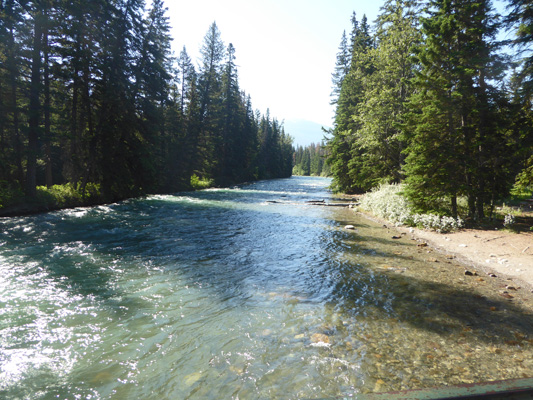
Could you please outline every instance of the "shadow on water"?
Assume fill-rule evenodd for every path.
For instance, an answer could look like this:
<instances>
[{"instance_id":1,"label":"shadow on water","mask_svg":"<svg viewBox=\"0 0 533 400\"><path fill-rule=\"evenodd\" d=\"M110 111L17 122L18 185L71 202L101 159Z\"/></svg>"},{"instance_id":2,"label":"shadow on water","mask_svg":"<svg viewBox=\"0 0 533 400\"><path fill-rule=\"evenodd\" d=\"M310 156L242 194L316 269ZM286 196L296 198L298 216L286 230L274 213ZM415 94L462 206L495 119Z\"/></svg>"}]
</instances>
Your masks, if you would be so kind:
<instances>
[{"instance_id":1,"label":"shadow on water","mask_svg":"<svg viewBox=\"0 0 533 400\"><path fill-rule=\"evenodd\" d=\"M350 273L342 272L342 282L337 285L329 304L343 314L352 318L395 319L399 322L410 324L417 328L440 334L462 334L466 327L481 340L491 343L514 343L526 339L533 331L533 315L528 311L504 299L490 298L469 290L463 290L452 285L427 281L413 277L400 276L395 273L380 272L376 274L346 268ZM371 275L363 278L364 284L359 281L360 277L367 274Z\"/></svg>"},{"instance_id":2,"label":"shadow on water","mask_svg":"<svg viewBox=\"0 0 533 400\"><path fill-rule=\"evenodd\" d=\"M501 290L506 284L497 280L490 282L476 276L465 276L463 265L455 265L440 255L431 255L441 260L424 261L418 252L416 244L391 239L342 233L336 241L336 246L343 248L346 254L365 255L364 260L354 258L343 260L332 266L338 277L328 305L348 318L359 319L393 320L399 323L407 323L415 328L441 335L465 336L465 332L488 344L533 345L533 313L516 302L518 294L510 296ZM395 260L394 265L385 265L386 260ZM375 243L386 246L377 251ZM434 275L437 270L440 276Z\"/></svg>"},{"instance_id":3,"label":"shadow on water","mask_svg":"<svg viewBox=\"0 0 533 400\"><path fill-rule=\"evenodd\" d=\"M402 346L399 341L413 341L414 346L432 347L436 337L445 338L449 347L467 340L470 346L530 346L533 329L533 316L529 308L520 306L517 295L513 301L500 297L496 285L485 281L480 289L464 276L464 268L449 264L442 258L439 263L427 263L408 239L395 240L380 226L359 220L351 214L290 204L268 204L258 207L269 195L262 193L235 193L220 191L134 200L111 206L17 219L5 225L5 255L15 263L31 265L25 273L30 275L40 269L70 293L94 298L104 306L116 310L109 335L112 343L125 341L117 332L127 328L139 333L138 346L132 353L136 357L148 337L153 339L153 349L145 349L147 364L152 353L185 369L180 349L186 345L185 359L197 369L205 368L212 354L219 353L228 345L215 335L237 342L234 352L250 338L251 348L275 362L303 360L309 353L325 355L324 359L341 359L352 350L352 364L361 363L361 381L381 375L369 371L388 357L386 353ZM191 397L202 382L194 370L185 375L182 371L168 380L189 381ZM314 347L310 342L319 329L332 336L332 346ZM189 304L180 311L178 292L188 285L195 285ZM145 283L155 288L153 293L163 300L138 295ZM115 372L101 375L96 365L93 375L117 384ZM270 368L257 365L255 377L268 379ZM302 345L287 352L302 353L302 357L284 358L285 346ZM404 367L411 368L412 355L400 354ZM390 364L391 376L402 375L400 364ZM244 319L249 326L231 334L232 324L241 326ZM243 381L248 373L244 369L232 384ZM248 315L272 314L274 321ZM87 369L76 371L81 382L87 375ZM165 355L158 352L158 345L169 346ZM138 317L138 322L129 326L123 321ZM122 355L117 349L106 362ZM355 225L356 231L344 230L346 224ZM275 348L259 346L269 340ZM413 340L412 331L420 331L420 337ZM96 354L94 360L103 360L104 355ZM277 327L285 337L277 337ZM199 354L208 360L195 360ZM162 376L158 369L153 376ZM265 330L263 323L272 324Z\"/></svg>"},{"instance_id":4,"label":"shadow on water","mask_svg":"<svg viewBox=\"0 0 533 400\"><path fill-rule=\"evenodd\" d=\"M302 215L288 216L266 211L234 209L221 202L175 204L157 200L135 200L116 206L107 216L90 209L82 218L65 217L61 212L44 217L45 221L38 221L39 217L28 217L20 220L20 225L47 224L46 236L54 235L40 246L38 233L15 233L10 239L12 246L32 244L24 255L24 263L42 262L51 277L65 285L70 291L86 296L94 296L115 307L126 294L115 284L117 271L108 266L116 264L118 269L150 269L154 265L168 272L177 272L189 282L198 282L221 301L247 293L250 284L293 286L295 293L304 293L309 298L326 299L329 305L348 317L361 318L393 319L433 333L446 334L462 334L466 327L481 340L490 343L499 342L520 343L533 332L533 317L530 312L504 298L480 293L475 288L425 279L423 269L415 276L402 273L405 268L386 270L374 268L385 259L400 260L404 263L417 262L409 252L416 255L416 244L365 234L370 229L381 229L363 222L355 223L356 232L342 230L343 220L324 237L310 236L315 242L305 244L315 248L311 250L280 247L280 243L269 238L275 234L287 235L302 234L294 229L300 225L309 231L318 219ZM57 248L63 243L85 248L68 255L68 250ZM196 219L201 209L210 210L209 216L200 222ZM198 199L212 198L207 192L190 196ZM215 192L217 198L231 198L231 193ZM460 274L460 270L450 266L449 276ZM319 266L302 272L302 268L317 262ZM138 221L134 226L129 223L132 217ZM211 240L214 230L218 240ZM312 281L317 275L322 282Z\"/></svg>"}]
</instances>

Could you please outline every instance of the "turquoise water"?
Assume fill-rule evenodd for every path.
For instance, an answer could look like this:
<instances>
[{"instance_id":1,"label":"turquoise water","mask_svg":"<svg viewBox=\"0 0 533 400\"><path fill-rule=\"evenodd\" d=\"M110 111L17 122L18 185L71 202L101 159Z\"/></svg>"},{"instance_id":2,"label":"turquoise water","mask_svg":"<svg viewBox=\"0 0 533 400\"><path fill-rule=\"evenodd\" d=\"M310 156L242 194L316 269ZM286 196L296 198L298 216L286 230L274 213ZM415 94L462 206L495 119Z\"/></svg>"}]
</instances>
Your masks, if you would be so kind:
<instances>
[{"instance_id":1,"label":"turquoise water","mask_svg":"<svg viewBox=\"0 0 533 400\"><path fill-rule=\"evenodd\" d=\"M516 294L512 302L499 296L498 283L469 279L461 268L443 256L422 251L408 238L393 241L391 232L345 208L309 206L307 200L331 200L327 179L296 177L284 180L266 181L226 189L148 197L106 206L68 210L35 216L0 220L0 395L8 399L279 399L320 398L371 392L533 376L532 316L528 298ZM347 223L357 226L354 232L343 228Z\"/></svg>"}]
</instances>

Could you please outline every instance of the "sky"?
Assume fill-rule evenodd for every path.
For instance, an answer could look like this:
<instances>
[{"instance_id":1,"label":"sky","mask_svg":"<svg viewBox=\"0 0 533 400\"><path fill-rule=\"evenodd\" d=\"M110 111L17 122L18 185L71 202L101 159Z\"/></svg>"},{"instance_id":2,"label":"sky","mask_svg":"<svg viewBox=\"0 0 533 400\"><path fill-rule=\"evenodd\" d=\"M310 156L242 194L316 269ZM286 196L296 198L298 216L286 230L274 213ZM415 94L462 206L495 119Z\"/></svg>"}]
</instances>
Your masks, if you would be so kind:
<instances>
[{"instance_id":1,"label":"sky","mask_svg":"<svg viewBox=\"0 0 533 400\"><path fill-rule=\"evenodd\" d=\"M351 15L355 11L359 21L365 13L369 22L373 22L378 14L383 1L369 0L190 0L186 1L166 0L173 41L173 49L177 57L184 45L195 66L199 65L199 51L211 23L216 22L225 45L231 43L235 46L240 88L251 96L253 107L265 114L269 108L271 117L287 121L305 120L327 127L331 127L335 109L329 104L332 87L331 76L334 70L336 58L343 31L349 35L351 28Z\"/></svg>"}]
</instances>

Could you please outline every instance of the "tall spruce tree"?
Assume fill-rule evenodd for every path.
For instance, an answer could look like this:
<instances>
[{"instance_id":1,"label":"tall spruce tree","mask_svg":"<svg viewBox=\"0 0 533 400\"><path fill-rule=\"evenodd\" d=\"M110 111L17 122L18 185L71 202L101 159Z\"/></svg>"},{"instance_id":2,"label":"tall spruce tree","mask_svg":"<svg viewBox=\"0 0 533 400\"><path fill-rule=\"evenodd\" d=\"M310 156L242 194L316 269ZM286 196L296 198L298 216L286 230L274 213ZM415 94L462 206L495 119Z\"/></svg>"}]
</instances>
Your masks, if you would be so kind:
<instances>
[{"instance_id":1,"label":"tall spruce tree","mask_svg":"<svg viewBox=\"0 0 533 400\"><path fill-rule=\"evenodd\" d=\"M369 190L381 182L398 182L402 180L403 157L402 152L406 145L406 141L401 129L407 110L406 103L413 91L410 81L417 66L412 62L413 50L421 41L419 30L416 4L412 1L390 0L385 2L377 21L376 46L368 52L373 71L362 78L362 98L355 110L353 117L354 121L359 127L352 146L352 167L350 172L357 185L364 190Z\"/></svg>"},{"instance_id":2,"label":"tall spruce tree","mask_svg":"<svg viewBox=\"0 0 533 400\"><path fill-rule=\"evenodd\" d=\"M337 104L341 92L342 84L345 78L349 71L351 58L350 49L347 39L345 30L343 32L341 42L339 46L339 50L337 54L336 64L334 72L332 75L332 81L333 87L331 95L331 104L333 105Z\"/></svg>"},{"instance_id":3,"label":"tall spruce tree","mask_svg":"<svg viewBox=\"0 0 533 400\"><path fill-rule=\"evenodd\" d=\"M235 49L231 44L226 52L215 23L211 26L203 43L199 74L184 49L177 63L179 76L170 53L170 29L163 0L154 0L146 10L144 0L60 1L6 1L0 3L0 208L20 195L23 190L34 197L38 184L68 183L83 196L99 193L99 201L111 201L146 192L188 189L192 175L218 178L218 183L284 176L292 169L292 145L281 124L268 118L268 137L259 137L260 114L253 111L250 97L240 91L235 60Z\"/></svg>"},{"instance_id":4,"label":"tall spruce tree","mask_svg":"<svg viewBox=\"0 0 533 400\"><path fill-rule=\"evenodd\" d=\"M153 191L162 186L169 174L164 172L164 166L169 164L169 154L170 133L166 132L165 117L165 109L169 106L172 64L170 28L162 0L154 0L147 16L140 26L139 59L135 67L135 79L134 94L139 122L139 132L143 139L145 156L141 156L142 170L145 175L141 177L142 183L146 190Z\"/></svg>"},{"instance_id":5,"label":"tall spruce tree","mask_svg":"<svg viewBox=\"0 0 533 400\"><path fill-rule=\"evenodd\" d=\"M235 182L238 171L237 166L243 164L239 158L244 154L244 149L238 149L242 143L243 121L243 107L240 90L238 84L238 77L237 68L235 62L235 47L230 43L227 48L226 61L222 77L223 122L221 136L218 149L222 155L221 165L222 163L220 181L230 183Z\"/></svg>"},{"instance_id":6,"label":"tall spruce tree","mask_svg":"<svg viewBox=\"0 0 533 400\"><path fill-rule=\"evenodd\" d=\"M332 132L332 136L328 142L329 152L328 162L330 166L334 180L334 190L349 192L362 191L350 171L356 169L353 164L359 161L357 153L354 155L352 149L359 126L352 118L356 111L357 105L362 101L363 89L362 83L365 76L372 73L372 68L368 54L373 45L369 27L365 15L360 25L354 14L352 20L350 70L343 80L335 114L334 128Z\"/></svg>"},{"instance_id":7,"label":"tall spruce tree","mask_svg":"<svg viewBox=\"0 0 533 400\"><path fill-rule=\"evenodd\" d=\"M431 0L428 17L422 20L422 32L427 38L418 55L422 68L415 81L420 93L412 99L413 114L410 129L412 135L408 149L405 169L408 186L406 193L415 204L426 210L436 208L437 199L443 197L450 199L451 214L457 216L457 195L467 195L470 216L480 218L484 216L484 205L488 202L486 177L490 156L487 151L497 134L491 121L493 110L491 106L488 82L494 62L491 43L495 30L488 0Z\"/></svg>"},{"instance_id":8,"label":"tall spruce tree","mask_svg":"<svg viewBox=\"0 0 533 400\"><path fill-rule=\"evenodd\" d=\"M25 64L22 54L22 42L24 36L29 36L28 27L24 23L28 20L20 3L12 0L0 3L0 128L0 180L7 181L12 189L18 189L23 187L24 181L23 156L23 140L21 132L21 119L23 94L26 90L25 83L23 79Z\"/></svg>"},{"instance_id":9,"label":"tall spruce tree","mask_svg":"<svg viewBox=\"0 0 533 400\"><path fill-rule=\"evenodd\" d=\"M509 0L508 5L509 13L506 19L506 23L510 26L514 27L516 35L513 41L514 48L518 53L520 68L518 72L514 74L514 101L517 112L514 117L514 121L521 121L521 124L515 124L515 129L519 131L522 144L518 160L525 159L520 172L517 177L517 187L526 188L533 186L533 139L531 134L531 130L533 125L533 114L532 110L533 96L533 58L531 45L533 42L533 7L530 1L524 0Z\"/></svg>"},{"instance_id":10,"label":"tall spruce tree","mask_svg":"<svg viewBox=\"0 0 533 400\"><path fill-rule=\"evenodd\" d=\"M221 94L222 88L222 69L225 50L225 46L221 38L220 32L215 22L213 22L206 33L201 50L201 63L198 83L200 106L200 130L198 140L198 152L195 156L198 161L196 171L197 174L211 178L215 175L221 161L220 158L221 154L215 151L221 147L222 138L221 135L221 128L223 123Z\"/></svg>"}]
</instances>

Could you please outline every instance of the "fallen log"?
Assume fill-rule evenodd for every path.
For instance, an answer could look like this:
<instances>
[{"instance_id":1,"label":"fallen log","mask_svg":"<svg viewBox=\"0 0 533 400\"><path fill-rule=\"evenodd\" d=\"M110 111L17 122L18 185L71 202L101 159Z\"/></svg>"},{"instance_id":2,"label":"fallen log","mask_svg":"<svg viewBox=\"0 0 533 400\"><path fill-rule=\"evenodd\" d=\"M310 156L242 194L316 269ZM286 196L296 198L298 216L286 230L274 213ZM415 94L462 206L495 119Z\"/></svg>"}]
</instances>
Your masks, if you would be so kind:
<instances>
[{"instance_id":1,"label":"fallen log","mask_svg":"<svg viewBox=\"0 0 533 400\"><path fill-rule=\"evenodd\" d=\"M344 207L357 206L360 204L358 203L351 203L353 202L347 203L328 203L320 201L321 202L306 202L306 204L311 205L319 206L338 207Z\"/></svg>"}]
</instances>

